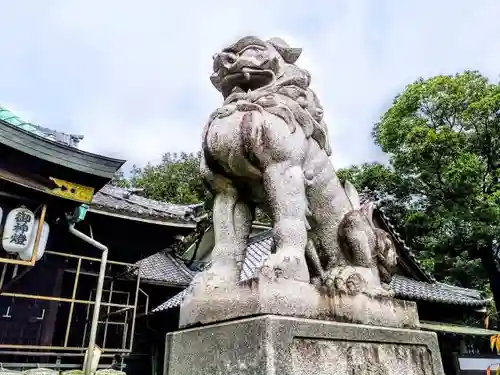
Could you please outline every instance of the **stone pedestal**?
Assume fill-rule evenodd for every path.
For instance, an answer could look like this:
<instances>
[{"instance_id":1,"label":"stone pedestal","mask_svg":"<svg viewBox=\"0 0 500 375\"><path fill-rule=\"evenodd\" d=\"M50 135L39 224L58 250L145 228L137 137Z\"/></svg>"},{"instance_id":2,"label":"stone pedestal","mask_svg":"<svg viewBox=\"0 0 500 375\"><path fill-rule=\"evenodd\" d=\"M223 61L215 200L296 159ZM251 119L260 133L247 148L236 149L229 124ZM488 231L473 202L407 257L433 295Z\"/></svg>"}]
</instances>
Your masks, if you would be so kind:
<instances>
[{"instance_id":1,"label":"stone pedestal","mask_svg":"<svg viewBox=\"0 0 500 375\"><path fill-rule=\"evenodd\" d=\"M419 328L419 320L415 302L400 300L388 297L371 297L364 294L360 294L353 296L344 294L332 296L321 293L311 284L287 279L267 280L264 276L250 284L241 285L231 284L221 284L214 286L201 279L194 283L190 292L185 298L181 306L179 327L183 328L203 324L209 324L239 318L261 315L277 315L355 323L400 328Z\"/></svg>"},{"instance_id":2,"label":"stone pedestal","mask_svg":"<svg viewBox=\"0 0 500 375\"><path fill-rule=\"evenodd\" d=\"M349 375L353 374L392 375L444 375L436 334L417 330L381 327L269 315L248 318L183 330L167 335L166 342L165 375L312 375Z\"/></svg>"}]
</instances>

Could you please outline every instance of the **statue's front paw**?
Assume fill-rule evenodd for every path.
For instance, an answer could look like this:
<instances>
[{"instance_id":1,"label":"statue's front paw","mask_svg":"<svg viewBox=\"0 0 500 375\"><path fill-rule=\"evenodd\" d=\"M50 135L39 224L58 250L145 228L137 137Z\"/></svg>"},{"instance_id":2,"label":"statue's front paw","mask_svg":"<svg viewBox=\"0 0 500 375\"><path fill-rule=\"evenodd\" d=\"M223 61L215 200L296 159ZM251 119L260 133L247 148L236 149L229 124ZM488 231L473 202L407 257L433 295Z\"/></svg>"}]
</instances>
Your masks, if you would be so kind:
<instances>
[{"instance_id":1,"label":"statue's front paw","mask_svg":"<svg viewBox=\"0 0 500 375\"><path fill-rule=\"evenodd\" d=\"M239 270L238 266L236 262L226 263L213 262L210 266L206 268L201 272L196 275L195 278L198 282L202 282L208 286L212 286L217 287L223 285L236 285L239 280Z\"/></svg>"},{"instance_id":2,"label":"statue's front paw","mask_svg":"<svg viewBox=\"0 0 500 375\"><path fill-rule=\"evenodd\" d=\"M329 271L325 277L324 284L326 291L329 296L334 296L335 294L356 295L362 292L366 289L367 285L366 281L361 274L360 274L352 267L338 267Z\"/></svg>"},{"instance_id":3,"label":"statue's front paw","mask_svg":"<svg viewBox=\"0 0 500 375\"><path fill-rule=\"evenodd\" d=\"M321 276L316 276L311 278L310 282L313 286L319 290L320 290L323 285L323 280Z\"/></svg>"},{"instance_id":4,"label":"statue's front paw","mask_svg":"<svg viewBox=\"0 0 500 375\"><path fill-rule=\"evenodd\" d=\"M356 272L357 273L353 273L349 276L347 278L345 282L347 293L349 295L356 295L364 291L367 287L367 283L363 276Z\"/></svg>"},{"instance_id":5,"label":"statue's front paw","mask_svg":"<svg viewBox=\"0 0 500 375\"><path fill-rule=\"evenodd\" d=\"M332 269L325 273L324 279L323 281L323 285L328 296L333 297L337 293L342 293L345 289L345 283L342 282L342 279L338 278L339 275L342 269L341 267L337 267Z\"/></svg>"},{"instance_id":6,"label":"statue's front paw","mask_svg":"<svg viewBox=\"0 0 500 375\"><path fill-rule=\"evenodd\" d=\"M292 252L282 251L270 255L262 267L260 273L270 279L277 279L281 278L288 279L292 279L299 281L309 282L309 271L303 254L299 254Z\"/></svg>"}]
</instances>

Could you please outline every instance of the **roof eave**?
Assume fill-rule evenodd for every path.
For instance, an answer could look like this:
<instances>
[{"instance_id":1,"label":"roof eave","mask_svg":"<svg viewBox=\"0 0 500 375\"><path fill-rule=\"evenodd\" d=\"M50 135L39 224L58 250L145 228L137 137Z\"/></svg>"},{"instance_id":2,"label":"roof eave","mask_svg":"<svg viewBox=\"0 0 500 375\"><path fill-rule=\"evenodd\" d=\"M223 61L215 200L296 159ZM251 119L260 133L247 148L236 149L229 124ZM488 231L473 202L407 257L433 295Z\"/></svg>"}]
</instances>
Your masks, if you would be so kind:
<instances>
[{"instance_id":1,"label":"roof eave","mask_svg":"<svg viewBox=\"0 0 500 375\"><path fill-rule=\"evenodd\" d=\"M56 141L36 135L0 119L0 143L19 152L41 159L56 165L60 165L78 172L86 173L111 180L115 173L126 161L84 151Z\"/></svg>"},{"instance_id":2,"label":"roof eave","mask_svg":"<svg viewBox=\"0 0 500 375\"><path fill-rule=\"evenodd\" d=\"M172 227L192 228L196 228L197 224L196 221L185 221L187 222L176 221L158 218L144 217L140 217L121 212L114 212L110 210L109 211L105 208L101 207L98 208L92 207L87 211L95 214L113 217L121 219L157 225Z\"/></svg>"}]
</instances>

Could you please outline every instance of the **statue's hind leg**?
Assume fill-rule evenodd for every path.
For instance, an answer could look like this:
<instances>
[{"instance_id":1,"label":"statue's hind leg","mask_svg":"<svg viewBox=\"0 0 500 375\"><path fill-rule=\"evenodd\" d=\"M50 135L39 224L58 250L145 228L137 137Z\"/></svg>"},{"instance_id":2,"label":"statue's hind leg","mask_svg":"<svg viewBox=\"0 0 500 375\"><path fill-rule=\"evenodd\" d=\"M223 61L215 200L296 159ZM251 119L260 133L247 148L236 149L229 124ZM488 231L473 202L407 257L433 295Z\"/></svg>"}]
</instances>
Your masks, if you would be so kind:
<instances>
[{"instance_id":1,"label":"statue's hind leg","mask_svg":"<svg viewBox=\"0 0 500 375\"><path fill-rule=\"evenodd\" d=\"M268 276L289 278L309 283L309 273L305 258L305 250L307 242L306 211L307 202L305 192L304 179L301 167L297 165L291 165L289 161L269 164L263 172L264 185L268 202L272 212L274 224L274 238L276 246L276 253L271 255L266 262L262 270L264 274L272 273Z\"/></svg>"}]
</instances>

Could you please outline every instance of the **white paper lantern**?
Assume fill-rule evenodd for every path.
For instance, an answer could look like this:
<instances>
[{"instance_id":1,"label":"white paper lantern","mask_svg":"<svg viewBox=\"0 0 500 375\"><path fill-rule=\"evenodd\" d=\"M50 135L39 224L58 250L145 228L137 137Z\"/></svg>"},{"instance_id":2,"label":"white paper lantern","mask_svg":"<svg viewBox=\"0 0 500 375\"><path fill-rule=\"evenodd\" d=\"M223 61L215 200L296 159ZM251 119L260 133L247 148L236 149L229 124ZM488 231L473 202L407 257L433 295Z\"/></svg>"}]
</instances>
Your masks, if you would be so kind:
<instances>
[{"instance_id":1,"label":"white paper lantern","mask_svg":"<svg viewBox=\"0 0 500 375\"><path fill-rule=\"evenodd\" d=\"M48 223L44 222L42 228L39 241L36 261L40 260L42 257L46 248L49 236L50 228ZM36 237L36 234L39 223L39 219L36 218L34 228L36 229L32 232L32 236L30 240L28 248L26 250L19 252L19 258L23 260L27 261L31 260L33 253L34 249L34 245Z\"/></svg>"},{"instance_id":2,"label":"white paper lantern","mask_svg":"<svg viewBox=\"0 0 500 375\"><path fill-rule=\"evenodd\" d=\"M18 253L26 250L29 246L30 241L35 231L35 216L33 212L24 207L22 207L11 210L7 216L2 239L2 245L5 251L12 253Z\"/></svg>"}]
</instances>

